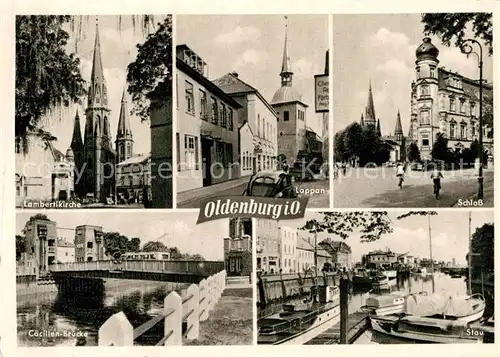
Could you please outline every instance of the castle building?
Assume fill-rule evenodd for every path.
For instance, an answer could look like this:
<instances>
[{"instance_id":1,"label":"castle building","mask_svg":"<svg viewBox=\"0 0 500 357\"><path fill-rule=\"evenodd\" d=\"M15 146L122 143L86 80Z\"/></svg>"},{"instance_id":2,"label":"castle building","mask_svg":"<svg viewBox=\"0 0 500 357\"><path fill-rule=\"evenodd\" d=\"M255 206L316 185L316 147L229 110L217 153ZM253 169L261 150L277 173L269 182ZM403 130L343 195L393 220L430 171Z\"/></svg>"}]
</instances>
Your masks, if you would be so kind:
<instances>
[{"instance_id":1,"label":"castle building","mask_svg":"<svg viewBox=\"0 0 500 357\"><path fill-rule=\"evenodd\" d=\"M306 110L309 106L302 101L302 95L292 84L293 73L288 52L288 48L287 27L286 26L281 72L280 71L281 82L281 86L275 93L271 101L271 105L278 115L278 155L288 161L294 161L297 157L298 152L306 149Z\"/></svg>"},{"instance_id":2,"label":"castle building","mask_svg":"<svg viewBox=\"0 0 500 357\"><path fill-rule=\"evenodd\" d=\"M408 136L410 141L417 144L422 160L430 160L432 149L438 133L443 134L448 140L449 149L460 151L471 146L472 142L479 138L479 81L472 79L438 66L440 62L438 58L440 52L432 43L430 38L426 37L415 52L416 58L415 66L416 80L411 83L411 122ZM484 146L489 155L493 155L493 137L492 133L493 121L485 121L483 127L483 136ZM488 83L483 83L483 118L488 107L492 108L493 98L493 85Z\"/></svg>"}]
</instances>

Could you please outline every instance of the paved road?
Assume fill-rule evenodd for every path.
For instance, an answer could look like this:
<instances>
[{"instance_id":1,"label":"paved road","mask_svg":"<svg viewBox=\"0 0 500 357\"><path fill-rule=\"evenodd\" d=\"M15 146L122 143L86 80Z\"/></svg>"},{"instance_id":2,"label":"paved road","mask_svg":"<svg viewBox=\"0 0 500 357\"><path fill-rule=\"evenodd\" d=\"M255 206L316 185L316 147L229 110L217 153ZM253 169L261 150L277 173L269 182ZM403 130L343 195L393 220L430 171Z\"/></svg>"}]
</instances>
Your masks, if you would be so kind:
<instances>
[{"instance_id":1,"label":"paved road","mask_svg":"<svg viewBox=\"0 0 500 357\"><path fill-rule=\"evenodd\" d=\"M302 182L298 182L295 184L301 192L298 194L308 195L309 199L307 207L310 208L329 208L330 197L329 188L329 180L315 180L317 181ZM247 186L246 182L242 184L228 189L217 191L213 191L208 195L183 202L177 205L178 208L199 208L200 200L222 196L230 195L241 196Z\"/></svg>"},{"instance_id":2,"label":"paved road","mask_svg":"<svg viewBox=\"0 0 500 357\"><path fill-rule=\"evenodd\" d=\"M477 179L472 170L465 170L461 172L443 172L441 196L440 200L436 200L433 195L433 185L428 172L408 171L402 190L397 187L398 182L393 168L358 168L349 170L346 176L341 176L334 181L334 207L339 208L379 207L383 208L396 207L449 207L455 205L459 198L466 199L471 198L477 191ZM485 195L492 193L493 181L493 172L485 172ZM487 200L486 207L494 200Z\"/></svg>"}]
</instances>

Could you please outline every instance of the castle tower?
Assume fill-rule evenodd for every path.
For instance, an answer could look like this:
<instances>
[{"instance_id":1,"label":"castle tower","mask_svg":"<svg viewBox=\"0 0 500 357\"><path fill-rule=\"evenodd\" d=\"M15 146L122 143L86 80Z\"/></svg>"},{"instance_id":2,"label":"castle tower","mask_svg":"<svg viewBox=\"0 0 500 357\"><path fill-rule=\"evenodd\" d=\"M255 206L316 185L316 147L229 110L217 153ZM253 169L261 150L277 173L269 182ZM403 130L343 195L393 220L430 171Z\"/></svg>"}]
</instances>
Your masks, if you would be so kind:
<instances>
[{"instance_id":1,"label":"castle tower","mask_svg":"<svg viewBox=\"0 0 500 357\"><path fill-rule=\"evenodd\" d=\"M122 95L120 113L117 134L115 143L116 145L117 163L123 162L133 156L133 144L134 143L128 114L126 97L125 96L125 88Z\"/></svg>"},{"instance_id":2,"label":"castle tower","mask_svg":"<svg viewBox=\"0 0 500 357\"><path fill-rule=\"evenodd\" d=\"M371 125L375 126L376 124L376 118L374 104L372 89L371 80L370 80L368 96L367 105L365 109L365 116L364 121L366 125Z\"/></svg>"},{"instance_id":3,"label":"castle tower","mask_svg":"<svg viewBox=\"0 0 500 357\"><path fill-rule=\"evenodd\" d=\"M82 168L84 160L84 143L83 143L80 125L80 120L78 111L77 109L75 117L72 140L70 146L74 162L76 173L74 176L74 185L75 195L79 197L84 194L84 189L85 185L83 176L80 175Z\"/></svg>"},{"instance_id":4,"label":"castle tower","mask_svg":"<svg viewBox=\"0 0 500 357\"><path fill-rule=\"evenodd\" d=\"M105 80L101 54L99 32L98 24L96 24L96 30L90 88L88 91L88 105L86 111L86 121L84 139L84 158L86 166L85 177L85 194L93 194L95 199L102 201L112 193L114 185L114 154L111 144L109 117L111 111L108 107L107 89Z\"/></svg>"},{"instance_id":5,"label":"castle tower","mask_svg":"<svg viewBox=\"0 0 500 357\"><path fill-rule=\"evenodd\" d=\"M309 106L302 101L302 96L297 89L292 86L292 79L293 75L290 58L288 52L288 23L285 26L285 38L280 76L281 78L281 86L275 93L270 103L273 108L278 114L278 154L283 155L290 163L296 160L298 152L306 149L305 136L306 108Z\"/></svg>"},{"instance_id":6,"label":"castle tower","mask_svg":"<svg viewBox=\"0 0 500 357\"><path fill-rule=\"evenodd\" d=\"M395 126L394 135L395 136L397 141L400 142L402 141L403 137L403 133L400 114L399 108L398 110L397 117Z\"/></svg>"},{"instance_id":7,"label":"castle tower","mask_svg":"<svg viewBox=\"0 0 500 357\"><path fill-rule=\"evenodd\" d=\"M412 88L411 122L412 124L413 139L417 142L422 158L426 158L430 159L432 147L436 138L436 134L440 131L440 127L446 127L446 112L439 113L438 100L438 67L439 61L438 59L439 51L432 43L430 38L426 37L417 49L415 53L416 57L415 67L416 75L416 81Z\"/></svg>"}]
</instances>

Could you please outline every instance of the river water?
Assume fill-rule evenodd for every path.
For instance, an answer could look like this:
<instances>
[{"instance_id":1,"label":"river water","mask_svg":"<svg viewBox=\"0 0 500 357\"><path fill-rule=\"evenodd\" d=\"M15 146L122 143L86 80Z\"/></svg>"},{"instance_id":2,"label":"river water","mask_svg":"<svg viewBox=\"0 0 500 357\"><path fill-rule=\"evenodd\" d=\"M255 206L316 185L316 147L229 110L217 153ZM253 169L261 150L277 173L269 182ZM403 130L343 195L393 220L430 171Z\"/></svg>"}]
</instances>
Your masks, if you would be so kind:
<instances>
[{"instance_id":1,"label":"river water","mask_svg":"<svg viewBox=\"0 0 500 357\"><path fill-rule=\"evenodd\" d=\"M97 336L98 329L110 316L119 311L123 311L134 328L147 321L161 311L164 297L171 291L175 290L182 294L188 285L184 284L131 280L121 280L107 279L105 283L105 292L99 296L63 296L57 292L33 292L31 288L27 294L24 286L18 285L17 304L17 323L18 345L23 347L32 346L73 346L77 345L96 346L98 341ZM154 345L162 338L163 324L159 324L134 341L135 345ZM54 331L64 335L64 337L36 336L45 331Z\"/></svg>"},{"instance_id":2,"label":"river water","mask_svg":"<svg viewBox=\"0 0 500 357\"><path fill-rule=\"evenodd\" d=\"M371 292L371 294L386 294L390 292L399 291L410 293L426 292L430 295L433 291L432 284L432 274L427 276L415 275L401 281L391 280L388 290L377 292ZM464 277L458 278L453 278L443 273L434 273L434 289L436 293L443 292L454 294L467 294L467 284ZM411 341L401 340L368 330L356 340L355 344L386 344L411 343ZM484 295L486 300L486 308L484 317L488 317L494 314L494 306L493 289L480 286L472 286L473 293L480 293ZM354 312L359 310L361 306L364 306L370 293L361 291L355 291L350 295L349 312Z\"/></svg>"}]
</instances>

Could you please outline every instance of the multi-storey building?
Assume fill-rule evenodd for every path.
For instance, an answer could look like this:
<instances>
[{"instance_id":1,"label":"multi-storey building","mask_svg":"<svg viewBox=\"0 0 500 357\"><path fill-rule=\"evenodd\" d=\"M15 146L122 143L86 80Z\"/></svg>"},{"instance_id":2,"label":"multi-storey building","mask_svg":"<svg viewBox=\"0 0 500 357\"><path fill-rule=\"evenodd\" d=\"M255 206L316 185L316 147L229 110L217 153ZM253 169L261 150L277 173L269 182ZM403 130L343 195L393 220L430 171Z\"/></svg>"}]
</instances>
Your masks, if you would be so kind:
<instances>
[{"instance_id":1,"label":"multi-storey building","mask_svg":"<svg viewBox=\"0 0 500 357\"><path fill-rule=\"evenodd\" d=\"M76 226L75 235L75 261L79 262L92 261L107 260L110 258L106 256L105 252L103 235L102 226L84 225Z\"/></svg>"},{"instance_id":2,"label":"multi-storey building","mask_svg":"<svg viewBox=\"0 0 500 357\"><path fill-rule=\"evenodd\" d=\"M279 224L277 220L257 219L256 221L256 233L255 233L257 261L257 270L267 274L274 274L279 273L280 267L280 255L279 232Z\"/></svg>"},{"instance_id":3,"label":"multi-storey building","mask_svg":"<svg viewBox=\"0 0 500 357\"><path fill-rule=\"evenodd\" d=\"M378 267L386 268L391 268L394 264L398 262L397 254L389 250L385 251L380 250L376 250L368 253L363 257L363 261L365 265L371 268L380 268Z\"/></svg>"},{"instance_id":4,"label":"multi-storey building","mask_svg":"<svg viewBox=\"0 0 500 357\"><path fill-rule=\"evenodd\" d=\"M130 202L130 201L142 203L144 199L144 194L149 192L151 185L151 159L149 155L138 155L124 160L116 165L116 188L119 198Z\"/></svg>"},{"instance_id":5,"label":"multi-storey building","mask_svg":"<svg viewBox=\"0 0 500 357\"><path fill-rule=\"evenodd\" d=\"M58 239L57 244L57 262L60 263L66 263L75 262L75 248L74 244L64 239Z\"/></svg>"},{"instance_id":6,"label":"multi-storey building","mask_svg":"<svg viewBox=\"0 0 500 357\"><path fill-rule=\"evenodd\" d=\"M224 251L226 270L229 275L235 275L244 276L249 275L253 272L252 265L252 220L249 218L234 218L229 221L229 237L224 238Z\"/></svg>"},{"instance_id":7,"label":"multi-storey building","mask_svg":"<svg viewBox=\"0 0 500 357\"><path fill-rule=\"evenodd\" d=\"M58 259L57 250L57 237L56 222L50 220L43 217L34 216L34 218L30 219L25 225L25 230L26 243L25 248L26 256L25 254L26 260L34 260L35 262L37 276L48 274L50 264L56 264Z\"/></svg>"},{"instance_id":8,"label":"multi-storey building","mask_svg":"<svg viewBox=\"0 0 500 357\"><path fill-rule=\"evenodd\" d=\"M225 75L213 82L217 85L234 99L242 106L239 117L238 126L241 130L248 130L252 133L251 140L248 140L249 136L240 135L240 144L241 172L242 176L251 174L256 171L267 170L271 170L275 168L275 161L278 154L277 141L277 114L271 105L264 98L259 91L242 80L236 72L232 72Z\"/></svg>"},{"instance_id":9,"label":"multi-storey building","mask_svg":"<svg viewBox=\"0 0 500 357\"><path fill-rule=\"evenodd\" d=\"M177 144L177 191L181 192L215 184L238 178L240 174L238 162L239 158L238 110L242 106L206 77L206 63L186 45L179 45L176 49L176 62L177 66L176 79L177 103L176 102L177 118L176 138Z\"/></svg>"},{"instance_id":10,"label":"multi-storey building","mask_svg":"<svg viewBox=\"0 0 500 357\"><path fill-rule=\"evenodd\" d=\"M409 139L417 144L422 159L431 159L431 154L438 132L448 139L448 147L453 150L460 151L471 146L472 142L479 138L479 81L472 79L438 66L440 62L438 58L439 50L432 44L431 39L426 37L416 51L416 60L415 65L416 79L411 85L411 121L409 133ZM483 143L489 155L493 155L493 136L492 132L493 120L484 122L483 129ZM483 118L487 110L492 110L493 100L493 85L488 83L483 83Z\"/></svg>"},{"instance_id":11,"label":"multi-storey building","mask_svg":"<svg viewBox=\"0 0 500 357\"><path fill-rule=\"evenodd\" d=\"M336 269L351 269L352 265L352 253L351 249L349 245L342 241L334 241L327 239L319 243L319 246L325 250L330 255L332 267Z\"/></svg>"},{"instance_id":12,"label":"multi-storey building","mask_svg":"<svg viewBox=\"0 0 500 357\"><path fill-rule=\"evenodd\" d=\"M292 273L296 272L297 267L296 258L296 253L298 237L297 228L291 228L286 226L280 225L279 228L279 245L280 261L281 273Z\"/></svg>"}]
</instances>

